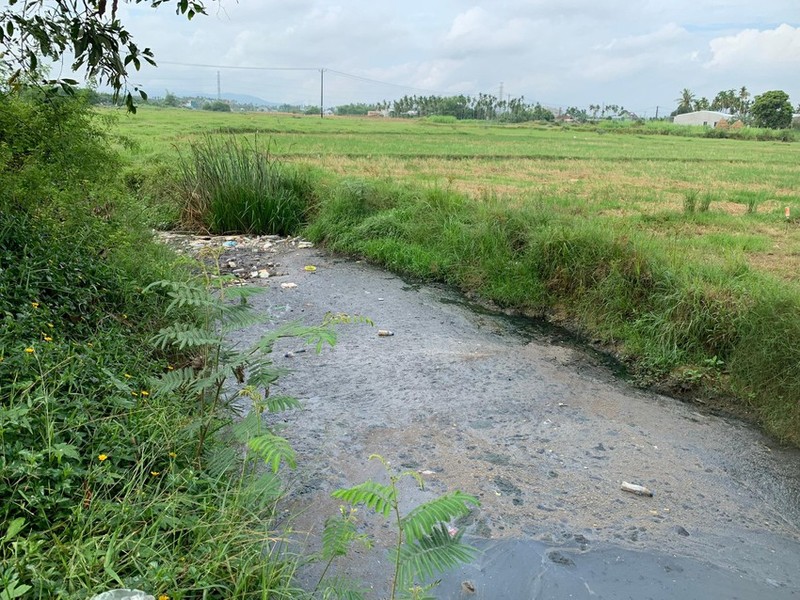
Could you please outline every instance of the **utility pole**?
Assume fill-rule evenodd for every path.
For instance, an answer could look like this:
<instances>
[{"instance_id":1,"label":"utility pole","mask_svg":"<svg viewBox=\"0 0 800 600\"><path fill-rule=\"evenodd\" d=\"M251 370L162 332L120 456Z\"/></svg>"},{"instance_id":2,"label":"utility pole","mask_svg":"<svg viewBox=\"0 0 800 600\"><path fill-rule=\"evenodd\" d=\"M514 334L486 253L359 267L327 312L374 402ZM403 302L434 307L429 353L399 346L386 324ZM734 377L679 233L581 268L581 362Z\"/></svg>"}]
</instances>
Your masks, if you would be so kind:
<instances>
[{"instance_id":1,"label":"utility pole","mask_svg":"<svg viewBox=\"0 0 800 600\"><path fill-rule=\"evenodd\" d=\"M498 100L498 109L501 109L500 105L503 101L503 95L504 97L503 88L503 82L500 82Z\"/></svg>"},{"instance_id":2,"label":"utility pole","mask_svg":"<svg viewBox=\"0 0 800 600\"><path fill-rule=\"evenodd\" d=\"M659 107L660 106L656 106L655 117L656 121L658 119Z\"/></svg>"},{"instance_id":3,"label":"utility pole","mask_svg":"<svg viewBox=\"0 0 800 600\"><path fill-rule=\"evenodd\" d=\"M324 110L323 106L324 102L324 68L320 68L320 117L324 119Z\"/></svg>"},{"instance_id":4,"label":"utility pole","mask_svg":"<svg viewBox=\"0 0 800 600\"><path fill-rule=\"evenodd\" d=\"M221 87L220 76L220 72L218 69L217 74L217 100L221 102Z\"/></svg>"}]
</instances>

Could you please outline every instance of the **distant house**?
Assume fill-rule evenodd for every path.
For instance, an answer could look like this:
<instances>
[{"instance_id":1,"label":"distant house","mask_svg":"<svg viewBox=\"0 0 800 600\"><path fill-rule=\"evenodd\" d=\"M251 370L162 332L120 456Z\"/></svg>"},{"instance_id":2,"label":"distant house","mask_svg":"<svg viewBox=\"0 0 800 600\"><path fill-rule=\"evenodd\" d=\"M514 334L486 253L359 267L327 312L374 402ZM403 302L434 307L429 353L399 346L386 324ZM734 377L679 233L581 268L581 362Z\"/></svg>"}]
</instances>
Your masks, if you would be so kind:
<instances>
[{"instance_id":1,"label":"distant house","mask_svg":"<svg viewBox=\"0 0 800 600\"><path fill-rule=\"evenodd\" d=\"M676 115L673 122L676 124L715 127L722 120L730 120L731 115L715 111L703 110Z\"/></svg>"}]
</instances>

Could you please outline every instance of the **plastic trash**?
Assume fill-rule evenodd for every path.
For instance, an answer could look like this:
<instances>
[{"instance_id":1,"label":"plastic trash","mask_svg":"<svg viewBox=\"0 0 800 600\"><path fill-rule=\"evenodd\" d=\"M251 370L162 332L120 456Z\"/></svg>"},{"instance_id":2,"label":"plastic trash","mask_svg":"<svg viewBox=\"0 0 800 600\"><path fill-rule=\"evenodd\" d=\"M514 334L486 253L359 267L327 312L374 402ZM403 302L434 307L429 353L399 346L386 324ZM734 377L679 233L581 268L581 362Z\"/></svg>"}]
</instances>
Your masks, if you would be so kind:
<instances>
[{"instance_id":1,"label":"plastic trash","mask_svg":"<svg viewBox=\"0 0 800 600\"><path fill-rule=\"evenodd\" d=\"M226 241L221 244L225 247L235 247L237 244L237 242L235 241Z\"/></svg>"},{"instance_id":2,"label":"plastic trash","mask_svg":"<svg viewBox=\"0 0 800 600\"><path fill-rule=\"evenodd\" d=\"M652 491L645 487L640 485L630 483L623 481L621 487L622 490L631 493L642 496L652 497L654 495Z\"/></svg>"},{"instance_id":3,"label":"plastic trash","mask_svg":"<svg viewBox=\"0 0 800 600\"><path fill-rule=\"evenodd\" d=\"M139 590L133 589L113 589L94 596L89 600L155 600L154 596L151 595Z\"/></svg>"},{"instance_id":4,"label":"plastic trash","mask_svg":"<svg viewBox=\"0 0 800 600\"><path fill-rule=\"evenodd\" d=\"M382 330L378 330L378 336L383 337L390 337L394 335L393 331L388 330L380 329Z\"/></svg>"}]
</instances>

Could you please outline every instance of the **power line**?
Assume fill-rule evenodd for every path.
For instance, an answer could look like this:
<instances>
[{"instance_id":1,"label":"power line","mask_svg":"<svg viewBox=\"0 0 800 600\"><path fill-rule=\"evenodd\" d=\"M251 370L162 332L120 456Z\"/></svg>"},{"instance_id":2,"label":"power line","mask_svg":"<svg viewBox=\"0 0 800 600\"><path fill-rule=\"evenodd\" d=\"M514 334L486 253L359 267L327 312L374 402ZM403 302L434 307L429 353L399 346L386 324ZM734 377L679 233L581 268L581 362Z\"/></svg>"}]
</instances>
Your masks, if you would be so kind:
<instances>
[{"instance_id":1,"label":"power line","mask_svg":"<svg viewBox=\"0 0 800 600\"><path fill-rule=\"evenodd\" d=\"M320 67L266 67L244 66L222 65L187 63L171 61L159 61L159 64L178 66L223 69L255 70L274 71L319 71Z\"/></svg>"}]
</instances>

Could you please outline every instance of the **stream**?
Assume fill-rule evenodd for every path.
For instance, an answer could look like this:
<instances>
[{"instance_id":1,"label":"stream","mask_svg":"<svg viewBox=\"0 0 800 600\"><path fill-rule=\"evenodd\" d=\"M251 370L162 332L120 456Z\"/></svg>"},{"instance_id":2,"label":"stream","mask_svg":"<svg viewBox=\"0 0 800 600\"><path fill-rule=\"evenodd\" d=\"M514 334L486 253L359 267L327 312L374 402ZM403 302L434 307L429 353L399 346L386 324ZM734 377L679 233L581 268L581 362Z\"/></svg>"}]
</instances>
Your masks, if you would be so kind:
<instances>
[{"instance_id":1,"label":"stream","mask_svg":"<svg viewBox=\"0 0 800 600\"><path fill-rule=\"evenodd\" d=\"M417 471L426 483L422 491L408 477L401 486L402 510L456 488L479 498L482 505L456 526L465 531L465 540L481 550L472 563L444 575L434 594L441 599L756 599L800 598L800 451L782 448L746 424L706 413L696 406L632 387L605 356L584 348L557 329L474 308L458 294L442 286L413 284L365 263L334 256L312 247L275 255L277 274L261 283L270 289L249 302L279 322L320 323L327 312L366 316L375 323L338 326L339 343L318 353L294 340L283 341L274 354L276 363L293 371L279 380L276 390L299 397L304 407L273 418L298 453L298 469L286 473L289 488L284 525L290 526L307 551L318 550L324 520L339 511L331 491L373 478L387 482L380 463L368 457L376 452L397 468ZM336 572L361 582L371 598L388 598L391 572L385 549L392 541L392 528L367 510L359 512L360 529L376 538L375 548L357 550L334 564ZM318 565L301 569L300 580L312 588L321 569ZM634 495L620 489L624 481L648 487L653 497ZM247 345L264 332L256 328L238 333L233 340ZM378 336L378 329L392 331L392 336Z\"/></svg>"}]
</instances>

